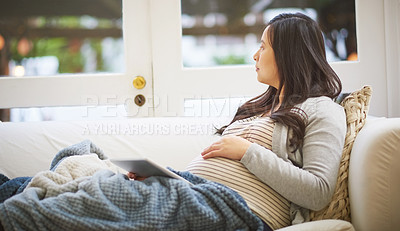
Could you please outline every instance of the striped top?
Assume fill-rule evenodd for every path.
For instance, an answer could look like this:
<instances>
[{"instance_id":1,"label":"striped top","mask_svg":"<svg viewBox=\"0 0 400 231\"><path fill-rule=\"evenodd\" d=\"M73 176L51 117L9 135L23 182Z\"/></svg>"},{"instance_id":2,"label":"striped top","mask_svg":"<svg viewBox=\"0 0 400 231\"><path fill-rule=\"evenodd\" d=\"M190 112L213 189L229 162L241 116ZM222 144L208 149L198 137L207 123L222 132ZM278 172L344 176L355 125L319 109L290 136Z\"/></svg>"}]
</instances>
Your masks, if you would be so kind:
<instances>
[{"instance_id":1,"label":"striped top","mask_svg":"<svg viewBox=\"0 0 400 231\"><path fill-rule=\"evenodd\" d=\"M199 155L188 165L187 170L198 176L226 185L237 192L244 198L250 209L273 229L277 229L291 225L289 212L290 208L290 202L270 187L262 182L253 174L239 161L229 159L220 157L212 158L205 160ZM236 121L225 129L223 135L236 135L263 146L270 150L272 146L272 135L275 123L268 117L255 116L245 119Z\"/></svg>"}]
</instances>

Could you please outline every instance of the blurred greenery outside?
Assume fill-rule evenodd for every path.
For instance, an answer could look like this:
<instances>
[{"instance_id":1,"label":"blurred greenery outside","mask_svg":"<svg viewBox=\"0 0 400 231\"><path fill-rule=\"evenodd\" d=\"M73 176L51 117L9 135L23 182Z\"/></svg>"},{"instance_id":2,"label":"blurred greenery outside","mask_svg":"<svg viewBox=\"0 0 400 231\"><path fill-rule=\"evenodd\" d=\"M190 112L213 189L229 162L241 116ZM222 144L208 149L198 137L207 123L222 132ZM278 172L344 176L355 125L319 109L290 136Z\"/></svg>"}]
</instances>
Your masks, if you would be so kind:
<instances>
[{"instance_id":1,"label":"blurred greenery outside","mask_svg":"<svg viewBox=\"0 0 400 231\"><path fill-rule=\"evenodd\" d=\"M59 64L58 73L79 73L83 72L85 59L80 51L81 46L85 43L90 45L91 49L96 53L96 72L106 71L104 67L104 62L102 56L102 39L98 38L94 38L76 39L78 38L69 39L60 37L52 38L47 38L43 38L31 39L28 41L31 48L27 54L21 55L18 51L18 47L19 39L14 38L10 40L11 47L10 58L18 64L20 64L26 58L53 56L57 57ZM61 16L63 17L52 18L38 17L33 20L35 24L36 28L49 28L50 26L59 29L73 29L88 28L83 26L81 22L82 17L68 16ZM102 28L111 28L115 27L114 23L110 20L106 19L97 19L91 18L96 20L96 29ZM87 18L89 16L82 16Z\"/></svg>"},{"instance_id":2,"label":"blurred greenery outside","mask_svg":"<svg viewBox=\"0 0 400 231\"><path fill-rule=\"evenodd\" d=\"M231 54L232 55L222 56L224 57L214 56L213 58L214 62L218 65L233 65L242 64L246 64L246 60L244 56L233 55Z\"/></svg>"},{"instance_id":3,"label":"blurred greenery outside","mask_svg":"<svg viewBox=\"0 0 400 231\"><path fill-rule=\"evenodd\" d=\"M17 48L18 41L14 39L11 42L11 59L15 61L18 64L20 64L24 58L40 57L47 56L55 56L59 61L59 73L77 73L82 72L84 64L84 58L79 51L72 48L74 41L69 40L64 38L50 38L46 39L36 39L32 41L32 49L27 55L23 56L18 53ZM91 39L89 43L96 52L97 64L96 71L103 71L103 68L101 54L101 40L97 39Z\"/></svg>"}]
</instances>

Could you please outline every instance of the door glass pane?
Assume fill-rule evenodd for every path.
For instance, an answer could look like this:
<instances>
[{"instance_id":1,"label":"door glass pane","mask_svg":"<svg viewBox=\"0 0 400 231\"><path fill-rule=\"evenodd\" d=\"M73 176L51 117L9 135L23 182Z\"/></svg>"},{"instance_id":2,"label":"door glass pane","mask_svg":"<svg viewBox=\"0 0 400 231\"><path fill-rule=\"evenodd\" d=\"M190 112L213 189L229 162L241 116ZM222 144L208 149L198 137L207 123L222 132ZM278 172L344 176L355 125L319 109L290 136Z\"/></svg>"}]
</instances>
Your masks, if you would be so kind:
<instances>
[{"instance_id":1,"label":"door glass pane","mask_svg":"<svg viewBox=\"0 0 400 231\"><path fill-rule=\"evenodd\" d=\"M56 1L42 0L13 0L2 2L0 9L0 76L46 76L64 73L94 73L105 72L109 73L124 72L124 51L122 35L122 0L81 0L77 1L63 0Z\"/></svg>"},{"instance_id":2,"label":"door glass pane","mask_svg":"<svg viewBox=\"0 0 400 231\"><path fill-rule=\"evenodd\" d=\"M259 40L267 22L279 13L290 12L301 12L309 16L318 22L323 30L325 38L327 51L327 57L329 61L357 60L357 48L355 18L355 0L229 0L181 0L182 18L182 51L184 67L195 67L240 64L253 64L252 56L259 46Z\"/></svg>"}]
</instances>

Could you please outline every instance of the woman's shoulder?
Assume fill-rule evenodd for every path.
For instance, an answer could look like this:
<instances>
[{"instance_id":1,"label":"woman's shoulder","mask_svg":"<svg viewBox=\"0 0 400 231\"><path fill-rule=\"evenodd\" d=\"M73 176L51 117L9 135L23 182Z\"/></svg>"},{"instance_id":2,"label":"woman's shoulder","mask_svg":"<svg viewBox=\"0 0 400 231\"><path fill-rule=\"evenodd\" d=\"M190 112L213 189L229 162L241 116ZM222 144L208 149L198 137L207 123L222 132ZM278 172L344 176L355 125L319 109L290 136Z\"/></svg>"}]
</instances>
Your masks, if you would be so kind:
<instances>
[{"instance_id":1,"label":"woman's shoulder","mask_svg":"<svg viewBox=\"0 0 400 231\"><path fill-rule=\"evenodd\" d=\"M311 97L305 100L302 104L309 105L314 105L317 107L324 107L322 106L334 107L341 108L341 106L332 99L330 97L324 96L319 96L317 97Z\"/></svg>"},{"instance_id":2,"label":"woman's shoulder","mask_svg":"<svg viewBox=\"0 0 400 231\"><path fill-rule=\"evenodd\" d=\"M313 97L309 98L300 105L300 108L304 111L308 118L323 117L334 118L336 117L345 118L344 110L342 106L335 102L330 98L326 96L321 96L317 97Z\"/></svg>"}]
</instances>

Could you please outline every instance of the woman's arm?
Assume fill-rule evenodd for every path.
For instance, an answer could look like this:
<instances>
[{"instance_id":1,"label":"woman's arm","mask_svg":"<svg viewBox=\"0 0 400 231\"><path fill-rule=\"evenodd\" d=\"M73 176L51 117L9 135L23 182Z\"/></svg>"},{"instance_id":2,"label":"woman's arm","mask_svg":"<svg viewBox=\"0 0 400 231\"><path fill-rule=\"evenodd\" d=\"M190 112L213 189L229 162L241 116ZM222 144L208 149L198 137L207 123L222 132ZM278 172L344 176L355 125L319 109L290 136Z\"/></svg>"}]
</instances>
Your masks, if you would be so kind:
<instances>
[{"instance_id":1,"label":"woman's arm","mask_svg":"<svg viewBox=\"0 0 400 231\"><path fill-rule=\"evenodd\" d=\"M247 168L261 180L270 186L287 199L305 208L315 210L319 210L326 206L329 202L334 192L346 130L345 114L342 108L331 101L322 100L315 102L315 110L310 114L306 112L309 116L302 152L302 166L298 167L289 162L284 160L270 150L254 143L248 148L241 161ZM286 137L282 137L282 142L286 142Z\"/></svg>"}]
</instances>

